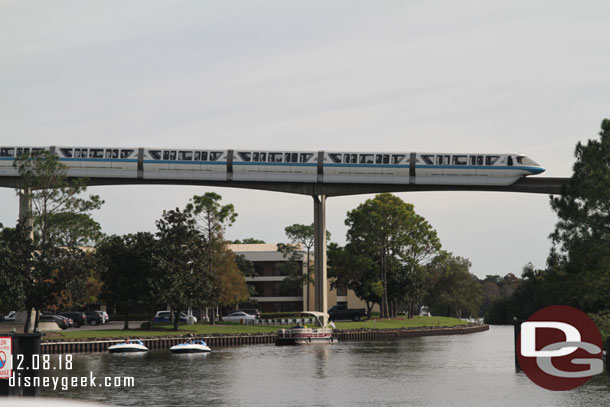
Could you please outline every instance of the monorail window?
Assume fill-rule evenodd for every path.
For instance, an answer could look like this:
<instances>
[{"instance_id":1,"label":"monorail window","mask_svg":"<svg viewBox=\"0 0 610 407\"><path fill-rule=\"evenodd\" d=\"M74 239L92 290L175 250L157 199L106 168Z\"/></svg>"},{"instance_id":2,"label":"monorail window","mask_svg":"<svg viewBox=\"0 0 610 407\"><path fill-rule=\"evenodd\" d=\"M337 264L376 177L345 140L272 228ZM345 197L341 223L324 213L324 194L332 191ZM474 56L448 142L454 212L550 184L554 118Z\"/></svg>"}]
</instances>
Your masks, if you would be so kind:
<instances>
[{"instance_id":1,"label":"monorail window","mask_svg":"<svg viewBox=\"0 0 610 407\"><path fill-rule=\"evenodd\" d=\"M376 164L389 164L389 155L385 154L378 154L376 157Z\"/></svg>"},{"instance_id":2,"label":"monorail window","mask_svg":"<svg viewBox=\"0 0 610 407\"><path fill-rule=\"evenodd\" d=\"M72 158L73 154L73 149L71 148L61 148L60 150L64 157L68 158Z\"/></svg>"},{"instance_id":3,"label":"monorail window","mask_svg":"<svg viewBox=\"0 0 610 407\"><path fill-rule=\"evenodd\" d=\"M248 162L251 161L251 153L249 152L238 152L239 157L244 161Z\"/></svg>"},{"instance_id":4,"label":"monorail window","mask_svg":"<svg viewBox=\"0 0 610 407\"><path fill-rule=\"evenodd\" d=\"M423 160L425 164L433 165L434 163L434 155L421 155L421 157Z\"/></svg>"},{"instance_id":5,"label":"monorail window","mask_svg":"<svg viewBox=\"0 0 610 407\"><path fill-rule=\"evenodd\" d=\"M308 153L301 153L300 156L300 162L304 163L309 161L313 155L314 154Z\"/></svg>"},{"instance_id":6,"label":"monorail window","mask_svg":"<svg viewBox=\"0 0 610 407\"><path fill-rule=\"evenodd\" d=\"M523 158L525 157L521 156L517 156L516 159L517 163L519 164L523 164Z\"/></svg>"},{"instance_id":7,"label":"monorail window","mask_svg":"<svg viewBox=\"0 0 610 407\"><path fill-rule=\"evenodd\" d=\"M210 152L210 161L215 161L219 160L223 153L221 152Z\"/></svg>"},{"instance_id":8,"label":"monorail window","mask_svg":"<svg viewBox=\"0 0 610 407\"><path fill-rule=\"evenodd\" d=\"M149 150L149 153L152 159L157 160L161 160L161 151L159 150Z\"/></svg>"},{"instance_id":9,"label":"monorail window","mask_svg":"<svg viewBox=\"0 0 610 407\"><path fill-rule=\"evenodd\" d=\"M453 165L467 165L467 156L463 155L454 155L453 158Z\"/></svg>"},{"instance_id":10,"label":"monorail window","mask_svg":"<svg viewBox=\"0 0 610 407\"><path fill-rule=\"evenodd\" d=\"M341 163L341 154L333 153L329 153L329 156L332 162L335 163Z\"/></svg>"},{"instance_id":11,"label":"monorail window","mask_svg":"<svg viewBox=\"0 0 610 407\"><path fill-rule=\"evenodd\" d=\"M282 162L282 153L270 153L272 152L268 153L269 158L269 162Z\"/></svg>"},{"instance_id":12,"label":"monorail window","mask_svg":"<svg viewBox=\"0 0 610 407\"><path fill-rule=\"evenodd\" d=\"M499 157L500 156L486 156L485 159L485 165L489 165L487 166L493 165L498 161Z\"/></svg>"},{"instance_id":13,"label":"monorail window","mask_svg":"<svg viewBox=\"0 0 610 407\"><path fill-rule=\"evenodd\" d=\"M343 158L343 162L346 163L351 163L355 164L358 162L357 159L357 154L345 154Z\"/></svg>"},{"instance_id":14,"label":"monorail window","mask_svg":"<svg viewBox=\"0 0 610 407\"><path fill-rule=\"evenodd\" d=\"M374 155L372 154L361 154L360 157L360 164L372 164L374 161Z\"/></svg>"},{"instance_id":15,"label":"monorail window","mask_svg":"<svg viewBox=\"0 0 610 407\"><path fill-rule=\"evenodd\" d=\"M443 156L441 155L437 155L436 158L436 164L438 165L442 165L443 163Z\"/></svg>"},{"instance_id":16,"label":"monorail window","mask_svg":"<svg viewBox=\"0 0 610 407\"><path fill-rule=\"evenodd\" d=\"M252 156L252 161L257 162L261 161L260 160L260 153L256 152L254 152Z\"/></svg>"},{"instance_id":17,"label":"monorail window","mask_svg":"<svg viewBox=\"0 0 610 407\"><path fill-rule=\"evenodd\" d=\"M119 149L106 149L105 154L105 158L109 159L112 158L118 158Z\"/></svg>"},{"instance_id":18,"label":"monorail window","mask_svg":"<svg viewBox=\"0 0 610 407\"><path fill-rule=\"evenodd\" d=\"M392 164L396 165L400 163L405 157L405 155L392 155Z\"/></svg>"},{"instance_id":19,"label":"monorail window","mask_svg":"<svg viewBox=\"0 0 610 407\"><path fill-rule=\"evenodd\" d=\"M199 151L195 151L194 154L193 160L196 161L200 161L201 157L201 152Z\"/></svg>"},{"instance_id":20,"label":"monorail window","mask_svg":"<svg viewBox=\"0 0 610 407\"><path fill-rule=\"evenodd\" d=\"M477 165L483 165L483 156L470 156L470 165L474 166Z\"/></svg>"},{"instance_id":21,"label":"monorail window","mask_svg":"<svg viewBox=\"0 0 610 407\"><path fill-rule=\"evenodd\" d=\"M178 154L178 160L185 161L191 161L193 157L193 152L191 151L179 151Z\"/></svg>"},{"instance_id":22,"label":"monorail window","mask_svg":"<svg viewBox=\"0 0 610 407\"><path fill-rule=\"evenodd\" d=\"M172 160L175 161L177 156L177 152L175 151L170 151L169 154L169 158L170 156L169 160L172 161Z\"/></svg>"},{"instance_id":23,"label":"monorail window","mask_svg":"<svg viewBox=\"0 0 610 407\"><path fill-rule=\"evenodd\" d=\"M169 160L169 151L163 151L163 160Z\"/></svg>"},{"instance_id":24,"label":"monorail window","mask_svg":"<svg viewBox=\"0 0 610 407\"><path fill-rule=\"evenodd\" d=\"M14 155L15 149L13 148L1 148L0 151L0 156L3 157L13 157Z\"/></svg>"},{"instance_id":25,"label":"monorail window","mask_svg":"<svg viewBox=\"0 0 610 407\"><path fill-rule=\"evenodd\" d=\"M298 154L296 153L285 153L284 161L287 162L298 162Z\"/></svg>"},{"instance_id":26,"label":"monorail window","mask_svg":"<svg viewBox=\"0 0 610 407\"><path fill-rule=\"evenodd\" d=\"M129 149L127 150L120 150L120 158L123 159L129 158L129 157L133 152L135 150ZM174 158L175 156L175 151L174 153Z\"/></svg>"},{"instance_id":27,"label":"monorail window","mask_svg":"<svg viewBox=\"0 0 610 407\"><path fill-rule=\"evenodd\" d=\"M16 151L16 157L20 157L23 155L29 155L29 148L17 148Z\"/></svg>"},{"instance_id":28,"label":"monorail window","mask_svg":"<svg viewBox=\"0 0 610 407\"><path fill-rule=\"evenodd\" d=\"M89 152L89 158L103 158L104 156L104 150L102 149L90 149Z\"/></svg>"}]
</instances>

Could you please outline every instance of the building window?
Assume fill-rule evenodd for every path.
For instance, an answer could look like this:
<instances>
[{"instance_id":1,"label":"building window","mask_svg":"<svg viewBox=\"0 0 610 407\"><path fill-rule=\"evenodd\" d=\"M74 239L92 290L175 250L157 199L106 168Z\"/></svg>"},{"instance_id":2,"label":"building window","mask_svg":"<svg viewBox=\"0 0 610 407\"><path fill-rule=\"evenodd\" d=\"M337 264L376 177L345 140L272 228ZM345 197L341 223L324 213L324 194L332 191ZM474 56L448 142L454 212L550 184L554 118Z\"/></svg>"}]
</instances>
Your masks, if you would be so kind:
<instances>
[{"instance_id":1,"label":"building window","mask_svg":"<svg viewBox=\"0 0 610 407\"><path fill-rule=\"evenodd\" d=\"M262 276L264 273L264 268L262 264L258 262L255 262L253 268L254 266L254 271L256 276Z\"/></svg>"}]
</instances>

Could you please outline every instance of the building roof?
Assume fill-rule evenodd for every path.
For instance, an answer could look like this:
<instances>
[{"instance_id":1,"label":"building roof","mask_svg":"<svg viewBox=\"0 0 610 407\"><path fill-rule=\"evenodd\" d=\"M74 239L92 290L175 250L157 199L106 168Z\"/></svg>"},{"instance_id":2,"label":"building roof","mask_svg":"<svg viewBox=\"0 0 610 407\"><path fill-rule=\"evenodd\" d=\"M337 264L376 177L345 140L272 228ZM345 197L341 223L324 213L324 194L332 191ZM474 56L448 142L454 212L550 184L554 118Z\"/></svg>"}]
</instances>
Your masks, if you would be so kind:
<instances>
[{"instance_id":1,"label":"building roof","mask_svg":"<svg viewBox=\"0 0 610 407\"><path fill-rule=\"evenodd\" d=\"M229 247L233 252L252 252L269 251L273 251L271 252L277 251L277 244L230 244Z\"/></svg>"},{"instance_id":2,"label":"building roof","mask_svg":"<svg viewBox=\"0 0 610 407\"><path fill-rule=\"evenodd\" d=\"M244 255L247 260L254 261L287 261L288 259L282 253L277 250L277 244L230 244L229 247L233 252L239 255Z\"/></svg>"}]
</instances>

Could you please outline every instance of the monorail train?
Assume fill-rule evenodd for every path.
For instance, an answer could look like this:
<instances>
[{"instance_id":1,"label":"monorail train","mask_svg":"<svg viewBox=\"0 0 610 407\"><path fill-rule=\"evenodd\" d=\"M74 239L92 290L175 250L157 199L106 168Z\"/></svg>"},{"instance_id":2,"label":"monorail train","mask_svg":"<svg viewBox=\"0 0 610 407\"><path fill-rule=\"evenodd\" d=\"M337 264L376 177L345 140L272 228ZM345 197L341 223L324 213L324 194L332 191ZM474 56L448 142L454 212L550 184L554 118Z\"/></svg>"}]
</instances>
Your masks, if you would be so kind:
<instances>
[{"instance_id":1,"label":"monorail train","mask_svg":"<svg viewBox=\"0 0 610 407\"><path fill-rule=\"evenodd\" d=\"M39 150L50 150L68 167L68 176L95 178L123 178L167 180L295 182L313 183L317 182L336 183L478 185L502 186L509 185L525 176L542 173L544 169L529 157L519 154L509 154L397 152L284 151L254 150L196 150L160 148L90 147L57 146L45 147L16 147L0 146L0 176L18 176L13 164L16 157Z\"/></svg>"}]
</instances>

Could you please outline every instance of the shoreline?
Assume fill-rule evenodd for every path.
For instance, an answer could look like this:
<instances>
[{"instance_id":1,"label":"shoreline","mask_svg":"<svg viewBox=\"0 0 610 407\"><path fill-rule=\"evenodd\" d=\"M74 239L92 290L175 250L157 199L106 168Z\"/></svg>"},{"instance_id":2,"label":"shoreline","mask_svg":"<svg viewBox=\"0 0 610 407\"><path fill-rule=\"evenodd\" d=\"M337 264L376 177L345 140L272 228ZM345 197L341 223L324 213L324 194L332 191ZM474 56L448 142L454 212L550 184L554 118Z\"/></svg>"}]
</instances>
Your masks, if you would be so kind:
<instances>
[{"instance_id":1,"label":"shoreline","mask_svg":"<svg viewBox=\"0 0 610 407\"><path fill-rule=\"evenodd\" d=\"M335 336L339 341L394 339L416 337L468 334L482 332L489 330L489 325L483 324L468 324L463 326L449 327L422 327L391 329L368 329L340 330L336 331ZM211 348L222 347L267 344L275 343L277 332L271 333L235 334L189 335L158 337L133 337L141 340L150 350L162 350L183 342L187 339L203 339ZM46 340L41 343L41 354L105 352L109 346L125 341L124 339L112 338L101 338L103 339L86 341L78 340L71 341L61 340Z\"/></svg>"}]
</instances>

